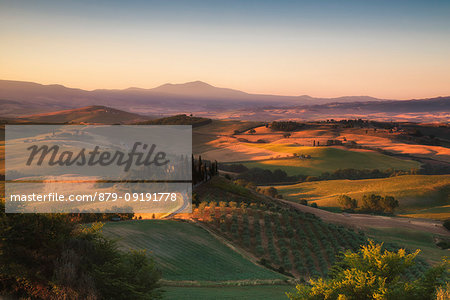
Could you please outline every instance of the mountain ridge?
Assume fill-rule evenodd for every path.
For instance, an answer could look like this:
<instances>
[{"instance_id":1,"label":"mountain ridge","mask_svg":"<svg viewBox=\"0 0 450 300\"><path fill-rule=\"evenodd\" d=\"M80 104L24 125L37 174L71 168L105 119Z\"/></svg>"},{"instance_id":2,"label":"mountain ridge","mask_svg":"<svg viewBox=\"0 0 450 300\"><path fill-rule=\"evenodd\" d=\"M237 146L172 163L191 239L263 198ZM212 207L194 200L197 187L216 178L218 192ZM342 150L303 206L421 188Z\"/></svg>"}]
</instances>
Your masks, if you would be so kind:
<instances>
[{"instance_id":1,"label":"mountain ridge","mask_svg":"<svg viewBox=\"0 0 450 300\"><path fill-rule=\"evenodd\" d=\"M251 94L237 90L216 87L201 81L196 81L179 84L164 84L152 89L130 88L120 90L100 89L90 91L66 87L62 85L43 85L38 83L6 80L0 80L0 102L1 116L7 118L65 110L95 105L101 105L128 112L142 115L163 116L182 114L193 114L209 118L250 119L264 119L271 120L283 118L292 118L315 119L330 116L336 117L361 116L373 116L378 118L380 113L390 117L392 112L399 113L421 113L428 120L432 119L432 115L423 112L440 113L440 121L450 118L445 112L450 110L450 97L404 100L380 99L368 96L346 96L334 98L315 98L307 95L297 96L290 96L255 94ZM412 118L407 115L401 118Z\"/></svg>"},{"instance_id":2,"label":"mountain ridge","mask_svg":"<svg viewBox=\"0 0 450 300\"><path fill-rule=\"evenodd\" d=\"M314 97L306 94L298 95L282 95L272 94L250 93L235 89L219 87L214 86L210 84L200 80L182 83L166 83L153 88L130 87L122 89L99 89L87 90L79 88L70 87L60 84L44 84L28 81L8 80L0 79L0 93L4 90L6 85L10 85L9 90L13 85L13 88L19 88L19 84L21 89L25 86L47 89L53 88L62 90L62 89L87 93L91 93L104 91L108 91L112 92L115 91L119 92L132 91L155 92L175 94L179 94L180 92L184 92L190 88L201 88L204 90L197 90L197 92L202 92L205 90L212 90L236 93L242 95L246 95L266 97L281 97L292 98L315 99L335 99L335 100L351 98L366 98L374 100L390 100L363 95L351 96L325 97ZM405 101L403 100L395 100L398 101ZM406 100L412 100L411 98Z\"/></svg>"}]
</instances>

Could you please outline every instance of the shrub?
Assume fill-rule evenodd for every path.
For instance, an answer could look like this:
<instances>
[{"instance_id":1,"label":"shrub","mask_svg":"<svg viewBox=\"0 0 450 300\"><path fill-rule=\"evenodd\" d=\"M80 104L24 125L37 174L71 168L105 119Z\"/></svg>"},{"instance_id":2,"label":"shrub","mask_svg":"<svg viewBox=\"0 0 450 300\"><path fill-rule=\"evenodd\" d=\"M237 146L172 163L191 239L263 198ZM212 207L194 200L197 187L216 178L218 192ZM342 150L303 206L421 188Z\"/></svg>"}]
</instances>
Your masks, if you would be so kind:
<instances>
[{"instance_id":1,"label":"shrub","mask_svg":"<svg viewBox=\"0 0 450 300\"><path fill-rule=\"evenodd\" d=\"M292 265L290 260L288 256L285 256L283 259L283 266L285 270L289 270L292 269Z\"/></svg>"},{"instance_id":2,"label":"shrub","mask_svg":"<svg viewBox=\"0 0 450 300\"><path fill-rule=\"evenodd\" d=\"M450 219L448 219L444 221L443 226L448 230L450 230Z\"/></svg>"},{"instance_id":3,"label":"shrub","mask_svg":"<svg viewBox=\"0 0 450 300\"><path fill-rule=\"evenodd\" d=\"M338 198L338 202L340 206L343 210L353 210L357 208L358 207L357 200L350 197L346 195L340 195Z\"/></svg>"},{"instance_id":4,"label":"shrub","mask_svg":"<svg viewBox=\"0 0 450 300\"><path fill-rule=\"evenodd\" d=\"M436 292L436 300L445 300L450 299L450 284L448 281L446 284L438 288Z\"/></svg>"},{"instance_id":5,"label":"shrub","mask_svg":"<svg viewBox=\"0 0 450 300\"><path fill-rule=\"evenodd\" d=\"M96 223L82 229L66 215L58 214L3 214L4 208L0 206L0 223L5 226L0 226L0 235L2 239L0 246L0 263L1 267L0 278L0 295L9 295L19 299L121 299L156 299L161 297L159 286L160 273L156 268L152 259L143 251L121 252L115 241L107 239L101 234L102 224Z\"/></svg>"},{"instance_id":6,"label":"shrub","mask_svg":"<svg viewBox=\"0 0 450 300\"><path fill-rule=\"evenodd\" d=\"M277 197L276 196L278 193L277 189L273 187L269 187L264 189L263 190L262 188L261 193L267 196L273 197Z\"/></svg>"},{"instance_id":7,"label":"shrub","mask_svg":"<svg viewBox=\"0 0 450 300\"><path fill-rule=\"evenodd\" d=\"M363 195L362 200L361 208L363 211L370 212L375 212L380 213L378 212L392 213L394 209L398 207L399 205L398 201L393 197L392 196L388 196L382 197L379 195L373 194L369 194L371 195Z\"/></svg>"},{"instance_id":8,"label":"shrub","mask_svg":"<svg viewBox=\"0 0 450 300\"><path fill-rule=\"evenodd\" d=\"M223 216L221 216L220 221L220 229L222 232L226 232L227 230L226 218Z\"/></svg>"},{"instance_id":9,"label":"shrub","mask_svg":"<svg viewBox=\"0 0 450 300\"><path fill-rule=\"evenodd\" d=\"M263 247L262 245L258 245L257 247L256 245L256 253L260 256L264 255L264 251L265 252Z\"/></svg>"},{"instance_id":10,"label":"shrub","mask_svg":"<svg viewBox=\"0 0 450 300\"><path fill-rule=\"evenodd\" d=\"M296 130L304 126L304 124L293 121L273 121L270 126L273 130L282 131L287 131L287 132Z\"/></svg>"},{"instance_id":11,"label":"shrub","mask_svg":"<svg viewBox=\"0 0 450 300\"><path fill-rule=\"evenodd\" d=\"M237 203L233 201L230 201L228 204L230 208L236 208L237 207Z\"/></svg>"},{"instance_id":12,"label":"shrub","mask_svg":"<svg viewBox=\"0 0 450 300\"><path fill-rule=\"evenodd\" d=\"M437 288L447 281L448 261L445 261L440 265L431 269L420 279L412 281L412 276L407 269L415 264L415 260L420 250L408 255L404 249L393 252L387 250L383 251L382 244L375 244L371 241L369 245L365 245L356 253L349 251L345 252L341 261L335 264L329 273L330 279L319 278L310 280L309 284L297 284L297 293L288 293L289 299L389 299L433 299ZM445 294L442 286L438 293Z\"/></svg>"}]
</instances>

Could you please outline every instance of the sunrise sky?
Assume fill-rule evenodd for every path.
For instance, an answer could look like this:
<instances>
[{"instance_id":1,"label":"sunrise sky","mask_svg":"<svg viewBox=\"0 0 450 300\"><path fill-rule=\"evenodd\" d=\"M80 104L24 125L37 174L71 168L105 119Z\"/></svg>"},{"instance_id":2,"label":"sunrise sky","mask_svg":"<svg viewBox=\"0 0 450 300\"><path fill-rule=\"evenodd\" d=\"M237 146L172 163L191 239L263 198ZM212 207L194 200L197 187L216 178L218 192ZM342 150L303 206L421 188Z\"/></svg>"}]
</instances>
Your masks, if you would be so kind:
<instances>
[{"instance_id":1,"label":"sunrise sky","mask_svg":"<svg viewBox=\"0 0 450 300\"><path fill-rule=\"evenodd\" d=\"M378 1L345 0L337 1L169 1L8 1L0 0L0 79L32 81L45 84L56 83L85 89L138 87L151 88L167 82L176 83L201 80L217 86L238 89L248 92L288 95L309 95L319 97L333 97L347 95L368 95L381 98L405 99L450 95L450 1Z\"/></svg>"}]
</instances>

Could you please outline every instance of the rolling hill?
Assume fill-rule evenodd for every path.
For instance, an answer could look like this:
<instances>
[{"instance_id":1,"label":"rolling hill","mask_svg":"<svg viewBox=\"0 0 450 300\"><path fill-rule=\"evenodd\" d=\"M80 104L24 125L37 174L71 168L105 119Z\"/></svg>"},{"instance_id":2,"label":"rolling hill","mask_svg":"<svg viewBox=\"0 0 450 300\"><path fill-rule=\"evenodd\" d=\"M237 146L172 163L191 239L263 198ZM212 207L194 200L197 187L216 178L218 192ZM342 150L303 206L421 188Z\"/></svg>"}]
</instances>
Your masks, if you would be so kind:
<instances>
[{"instance_id":1,"label":"rolling hill","mask_svg":"<svg viewBox=\"0 0 450 300\"><path fill-rule=\"evenodd\" d=\"M419 162L401 159L371 151L361 152L341 149L330 147L302 147L279 144L252 144L252 146L269 150L280 153L299 153L312 156L310 159L291 158L270 159L247 162L242 162L246 167L251 168L257 167L270 170L281 169L285 171L288 175L306 175L317 176L325 172L332 172L341 169L351 168L356 169L377 169L384 170L389 169L404 170L417 169L421 166Z\"/></svg>"},{"instance_id":2,"label":"rolling hill","mask_svg":"<svg viewBox=\"0 0 450 300\"><path fill-rule=\"evenodd\" d=\"M335 180L311 182L306 182L294 185L276 186L277 190L288 200L297 201L304 199L310 202L315 202L322 207L339 207L337 199L340 195L345 194L355 199L360 200L364 194L369 194L373 193L377 194L394 196L400 202L399 212L404 214L432 208L436 206L434 213L446 214L440 218L450 217L450 211L441 206L449 205L450 175L406 175L387 178L377 179L351 180ZM428 216L433 218L432 211L430 211Z\"/></svg>"},{"instance_id":3,"label":"rolling hill","mask_svg":"<svg viewBox=\"0 0 450 300\"><path fill-rule=\"evenodd\" d=\"M137 123L140 125L192 125L193 128L198 127L209 124L213 121L212 120L207 118L188 116L184 114L180 114L182 115L179 115L168 117L150 120L145 121Z\"/></svg>"},{"instance_id":4,"label":"rolling hill","mask_svg":"<svg viewBox=\"0 0 450 300\"><path fill-rule=\"evenodd\" d=\"M219 241L205 230L193 224L168 220L145 220L141 221L131 221L106 224L103 231L108 237L120 238L119 243L123 248L148 249L155 258L162 270L162 277L167 280L184 281L216 281L270 279L286 279L283 275L264 268L251 262Z\"/></svg>"},{"instance_id":5,"label":"rolling hill","mask_svg":"<svg viewBox=\"0 0 450 300\"><path fill-rule=\"evenodd\" d=\"M130 124L150 119L140 115L119 110L104 106L88 106L75 109L65 110L48 113L37 114L25 116L18 118L18 121L26 122L45 123L78 123L111 124Z\"/></svg>"}]
</instances>

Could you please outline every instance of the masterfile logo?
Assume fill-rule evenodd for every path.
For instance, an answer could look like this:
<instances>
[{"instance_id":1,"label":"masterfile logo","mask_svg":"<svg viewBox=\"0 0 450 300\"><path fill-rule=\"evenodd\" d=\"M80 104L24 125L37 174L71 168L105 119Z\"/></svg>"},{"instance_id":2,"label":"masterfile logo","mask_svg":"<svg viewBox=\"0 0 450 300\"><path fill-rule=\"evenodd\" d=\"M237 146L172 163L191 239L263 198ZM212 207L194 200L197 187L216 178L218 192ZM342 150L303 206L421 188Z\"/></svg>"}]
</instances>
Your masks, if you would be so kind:
<instances>
[{"instance_id":1,"label":"masterfile logo","mask_svg":"<svg viewBox=\"0 0 450 300\"><path fill-rule=\"evenodd\" d=\"M68 176L75 178L88 176L100 180L191 180L192 131L191 126L180 125L150 126L91 125L7 125L5 145L6 179L11 180L26 178L37 180L64 176L66 181Z\"/></svg>"},{"instance_id":2,"label":"masterfile logo","mask_svg":"<svg viewBox=\"0 0 450 300\"><path fill-rule=\"evenodd\" d=\"M138 166L149 166L154 163L157 166L163 166L168 164L170 160L166 158L167 154L161 150L155 154L154 153L156 146L154 143L149 147L147 144L139 142L135 142L129 154L119 150L113 152L100 150L100 146L95 146L93 151L87 151L86 148L82 148L77 154L72 151L60 151L60 147L56 145L50 147L47 145L38 146L34 145L27 148L31 152L25 165L31 166L34 161L36 165L41 166L46 157L49 156L48 163L49 166L59 165L62 166L70 166L74 165L81 166L107 166L113 164L120 166L124 166L124 171L129 171L131 166L133 163ZM138 151L141 146L143 151Z\"/></svg>"},{"instance_id":3,"label":"masterfile logo","mask_svg":"<svg viewBox=\"0 0 450 300\"><path fill-rule=\"evenodd\" d=\"M192 127L183 125L133 126L111 125L7 125L5 132L5 165L6 183L5 188L6 212L127 212L158 213L191 212L192 157Z\"/></svg>"}]
</instances>

